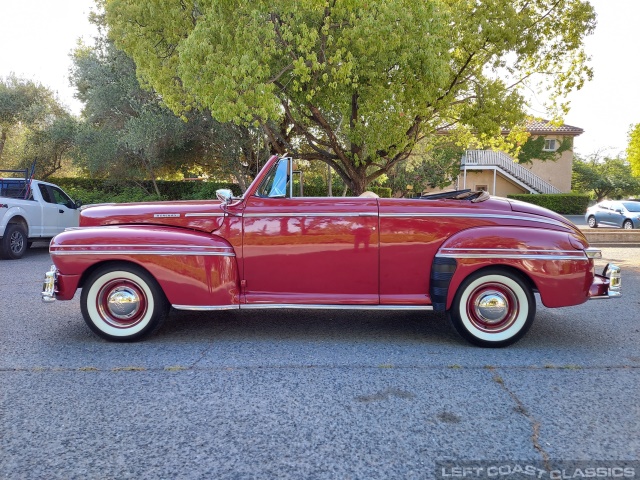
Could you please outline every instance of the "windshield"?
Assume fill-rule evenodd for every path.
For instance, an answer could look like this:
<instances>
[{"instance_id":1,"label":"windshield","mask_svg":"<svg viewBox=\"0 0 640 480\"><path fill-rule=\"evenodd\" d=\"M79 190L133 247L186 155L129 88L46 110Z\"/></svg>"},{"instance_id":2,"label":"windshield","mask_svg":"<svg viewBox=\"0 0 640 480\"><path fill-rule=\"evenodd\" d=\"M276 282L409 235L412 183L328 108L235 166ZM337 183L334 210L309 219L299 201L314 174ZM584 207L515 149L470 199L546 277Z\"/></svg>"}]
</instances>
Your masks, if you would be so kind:
<instances>
[{"instance_id":1,"label":"windshield","mask_svg":"<svg viewBox=\"0 0 640 480\"><path fill-rule=\"evenodd\" d=\"M630 212L640 212L640 202L623 202L624 207Z\"/></svg>"},{"instance_id":2,"label":"windshield","mask_svg":"<svg viewBox=\"0 0 640 480\"><path fill-rule=\"evenodd\" d=\"M279 160L277 164L272 169L264 180L257 191L257 195L261 197L285 197L287 192L288 176L288 169L289 159L285 158Z\"/></svg>"}]
</instances>

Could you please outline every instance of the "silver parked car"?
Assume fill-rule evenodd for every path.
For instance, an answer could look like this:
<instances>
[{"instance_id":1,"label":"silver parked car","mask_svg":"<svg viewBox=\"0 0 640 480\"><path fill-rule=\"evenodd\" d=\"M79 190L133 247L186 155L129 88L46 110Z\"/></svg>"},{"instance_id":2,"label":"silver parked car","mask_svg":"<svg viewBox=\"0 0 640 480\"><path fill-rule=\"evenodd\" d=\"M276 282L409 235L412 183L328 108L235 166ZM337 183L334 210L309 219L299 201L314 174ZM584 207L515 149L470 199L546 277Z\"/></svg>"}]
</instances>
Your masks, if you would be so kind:
<instances>
[{"instance_id":1,"label":"silver parked car","mask_svg":"<svg viewBox=\"0 0 640 480\"><path fill-rule=\"evenodd\" d=\"M594 228L601 226L611 226L628 229L640 228L640 202L634 201L604 201L586 209L585 219L590 228Z\"/></svg>"}]
</instances>

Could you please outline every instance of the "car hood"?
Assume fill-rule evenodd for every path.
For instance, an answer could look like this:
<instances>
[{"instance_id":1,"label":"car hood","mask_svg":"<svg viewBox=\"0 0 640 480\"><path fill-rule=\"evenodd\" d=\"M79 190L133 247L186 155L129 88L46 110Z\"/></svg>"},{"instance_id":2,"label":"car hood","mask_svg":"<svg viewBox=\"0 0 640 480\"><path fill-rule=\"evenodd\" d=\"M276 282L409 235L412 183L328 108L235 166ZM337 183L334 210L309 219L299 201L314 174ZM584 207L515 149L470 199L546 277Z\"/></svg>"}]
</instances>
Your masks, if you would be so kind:
<instances>
[{"instance_id":1,"label":"car hood","mask_svg":"<svg viewBox=\"0 0 640 480\"><path fill-rule=\"evenodd\" d=\"M172 226L192 229L207 232L211 232L219 228L225 215L219 201L174 201L168 202L113 204L103 204L85 207L81 210L80 227L122 225L135 225L139 224Z\"/></svg>"}]
</instances>

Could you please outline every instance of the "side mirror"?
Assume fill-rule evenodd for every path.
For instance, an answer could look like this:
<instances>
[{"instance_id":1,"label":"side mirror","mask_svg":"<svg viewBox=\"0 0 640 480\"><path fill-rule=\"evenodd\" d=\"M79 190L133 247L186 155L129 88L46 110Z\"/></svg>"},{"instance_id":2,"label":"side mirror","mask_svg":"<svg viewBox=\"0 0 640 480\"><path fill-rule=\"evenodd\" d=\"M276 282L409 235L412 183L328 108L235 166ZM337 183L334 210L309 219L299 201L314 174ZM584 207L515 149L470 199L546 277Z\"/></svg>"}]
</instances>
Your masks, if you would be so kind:
<instances>
[{"instance_id":1,"label":"side mirror","mask_svg":"<svg viewBox=\"0 0 640 480\"><path fill-rule=\"evenodd\" d=\"M216 191L216 197L221 201L223 205L226 205L230 204L233 198L233 194L231 190L229 189L219 189L217 190Z\"/></svg>"},{"instance_id":2,"label":"side mirror","mask_svg":"<svg viewBox=\"0 0 640 480\"><path fill-rule=\"evenodd\" d=\"M622 210L620 209L616 209L615 211L617 212L615 213L622 214Z\"/></svg>"},{"instance_id":3,"label":"side mirror","mask_svg":"<svg viewBox=\"0 0 640 480\"><path fill-rule=\"evenodd\" d=\"M74 204L76 209L78 209L82 206L82 202L80 200L76 200Z\"/></svg>"}]
</instances>

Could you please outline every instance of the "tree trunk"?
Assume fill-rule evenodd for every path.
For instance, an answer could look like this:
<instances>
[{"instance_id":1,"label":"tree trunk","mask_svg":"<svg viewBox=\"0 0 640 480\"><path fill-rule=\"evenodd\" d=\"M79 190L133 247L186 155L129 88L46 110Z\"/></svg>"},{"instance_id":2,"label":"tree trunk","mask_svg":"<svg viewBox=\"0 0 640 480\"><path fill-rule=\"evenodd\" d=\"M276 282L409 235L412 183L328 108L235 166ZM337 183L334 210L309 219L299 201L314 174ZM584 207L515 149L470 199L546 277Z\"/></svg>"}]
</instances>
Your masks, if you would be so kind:
<instances>
[{"instance_id":1,"label":"tree trunk","mask_svg":"<svg viewBox=\"0 0 640 480\"><path fill-rule=\"evenodd\" d=\"M158 197L162 197L160 192L157 184L155 172L153 168L152 160L148 160L141 155L140 156L148 172L152 182L155 192Z\"/></svg>"},{"instance_id":2,"label":"tree trunk","mask_svg":"<svg viewBox=\"0 0 640 480\"><path fill-rule=\"evenodd\" d=\"M366 191L368 185L367 174L367 165L362 165L354 169L350 176L350 180L349 185L351 192L353 196L358 196Z\"/></svg>"},{"instance_id":3,"label":"tree trunk","mask_svg":"<svg viewBox=\"0 0 640 480\"><path fill-rule=\"evenodd\" d=\"M2 159L2 155L6 141L7 137L7 134L5 129L2 129L1 133L0 134L0 162Z\"/></svg>"}]
</instances>

